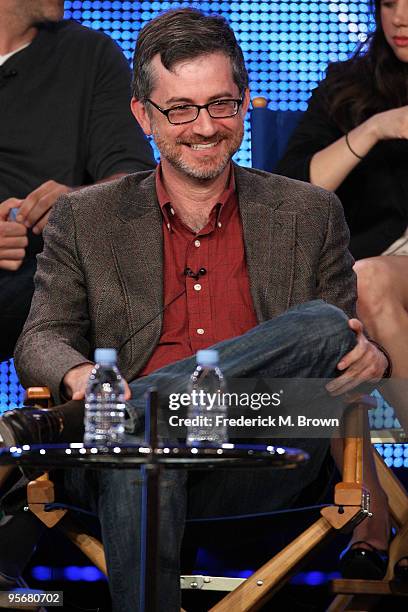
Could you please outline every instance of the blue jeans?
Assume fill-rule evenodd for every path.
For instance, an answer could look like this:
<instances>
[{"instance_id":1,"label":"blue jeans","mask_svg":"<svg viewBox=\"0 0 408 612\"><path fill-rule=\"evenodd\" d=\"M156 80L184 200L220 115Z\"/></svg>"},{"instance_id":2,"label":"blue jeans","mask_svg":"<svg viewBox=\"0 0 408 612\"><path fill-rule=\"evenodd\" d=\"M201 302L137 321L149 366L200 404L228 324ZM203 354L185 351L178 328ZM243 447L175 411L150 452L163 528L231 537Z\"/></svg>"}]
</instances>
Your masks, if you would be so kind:
<instances>
[{"instance_id":1,"label":"blue jeans","mask_svg":"<svg viewBox=\"0 0 408 612\"><path fill-rule=\"evenodd\" d=\"M255 377L260 375L270 378L298 377L303 378L331 378L336 376L336 364L355 344L355 335L349 328L345 314L335 307L318 300L294 308L271 320L263 323L241 336L217 344L222 369L228 377ZM142 612L139 607L141 486L141 478L138 470L128 470L85 471L75 470L67 473L65 487L76 502L80 501L99 515L108 566L114 612ZM328 451L329 440L305 439L299 445L310 454L310 462L295 470L249 470L245 471L235 470L209 473L197 483L193 475L192 496L188 503L196 515L202 507L206 515L216 512L226 514L230 509L258 512L293 506L301 491L316 479ZM162 476L160 494L159 609L168 612L180 612L179 574L179 557L187 506L186 472L166 470ZM195 365L195 356L165 367L132 383L132 416L136 419L143 409L143 394L149 387L157 385L164 393L179 392L179 377L190 375ZM293 439L289 445L296 446Z\"/></svg>"}]
</instances>

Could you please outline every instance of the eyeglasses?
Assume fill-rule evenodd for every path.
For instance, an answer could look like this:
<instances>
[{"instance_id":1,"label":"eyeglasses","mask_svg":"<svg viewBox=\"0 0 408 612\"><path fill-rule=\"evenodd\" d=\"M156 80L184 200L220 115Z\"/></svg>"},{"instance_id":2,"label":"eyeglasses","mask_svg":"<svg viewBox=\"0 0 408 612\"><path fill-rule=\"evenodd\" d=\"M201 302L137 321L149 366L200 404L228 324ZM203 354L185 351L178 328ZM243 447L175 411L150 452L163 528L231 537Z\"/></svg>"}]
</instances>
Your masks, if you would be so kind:
<instances>
[{"instance_id":1,"label":"eyeglasses","mask_svg":"<svg viewBox=\"0 0 408 612\"><path fill-rule=\"evenodd\" d=\"M192 122L196 120L201 110L202 109L206 109L211 118L218 119L227 118L235 116L243 102L243 98L239 99L225 99L219 100L203 105L192 105L194 104L176 106L168 109L164 109L159 106L150 99L146 100L164 115L165 115L171 124L178 125Z\"/></svg>"}]
</instances>

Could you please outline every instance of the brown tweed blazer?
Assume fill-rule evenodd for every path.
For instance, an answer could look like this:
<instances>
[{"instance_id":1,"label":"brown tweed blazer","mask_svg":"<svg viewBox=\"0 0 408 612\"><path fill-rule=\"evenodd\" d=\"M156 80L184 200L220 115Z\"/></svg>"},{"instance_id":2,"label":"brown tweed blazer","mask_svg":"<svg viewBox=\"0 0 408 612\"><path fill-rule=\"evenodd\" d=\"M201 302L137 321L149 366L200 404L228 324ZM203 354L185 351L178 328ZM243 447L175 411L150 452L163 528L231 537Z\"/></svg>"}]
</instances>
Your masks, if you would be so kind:
<instances>
[{"instance_id":1,"label":"brown tweed blazer","mask_svg":"<svg viewBox=\"0 0 408 612\"><path fill-rule=\"evenodd\" d=\"M160 338L163 306L162 219L156 197L154 171L137 173L107 184L92 186L59 198L44 232L45 245L43 253L38 256L38 269L35 279L36 288L30 314L16 348L15 363L23 385L48 385L58 402L62 377L72 367L92 359L94 347L120 347L130 335L134 334L119 353L119 368L129 381L134 379L151 354ZM354 314L356 290L352 258L347 249L349 234L340 202L334 194L305 183L251 169L235 167L236 181L253 300L259 322L272 318L292 306L313 299L320 298L341 308L350 316Z\"/></svg>"}]
</instances>

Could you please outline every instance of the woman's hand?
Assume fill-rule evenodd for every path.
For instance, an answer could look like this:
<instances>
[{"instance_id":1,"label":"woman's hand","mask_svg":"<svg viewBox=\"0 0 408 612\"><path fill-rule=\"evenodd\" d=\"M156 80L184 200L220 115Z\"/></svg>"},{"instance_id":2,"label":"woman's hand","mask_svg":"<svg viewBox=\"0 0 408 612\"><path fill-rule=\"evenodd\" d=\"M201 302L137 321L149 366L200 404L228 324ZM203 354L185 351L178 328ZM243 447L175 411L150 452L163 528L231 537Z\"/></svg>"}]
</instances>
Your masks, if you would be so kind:
<instances>
[{"instance_id":1,"label":"woman's hand","mask_svg":"<svg viewBox=\"0 0 408 612\"><path fill-rule=\"evenodd\" d=\"M404 106L379 113L370 118L368 121L371 125L378 140L397 139L408 139L408 106Z\"/></svg>"}]
</instances>

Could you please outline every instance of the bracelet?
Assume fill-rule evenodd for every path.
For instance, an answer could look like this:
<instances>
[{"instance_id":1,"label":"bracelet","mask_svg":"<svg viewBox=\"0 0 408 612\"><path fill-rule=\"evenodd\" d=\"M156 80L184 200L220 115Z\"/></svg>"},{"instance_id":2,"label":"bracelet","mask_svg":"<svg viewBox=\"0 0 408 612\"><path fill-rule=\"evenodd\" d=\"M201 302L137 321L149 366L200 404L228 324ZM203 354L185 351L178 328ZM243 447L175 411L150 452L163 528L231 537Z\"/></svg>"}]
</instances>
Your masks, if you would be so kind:
<instances>
[{"instance_id":1,"label":"bracelet","mask_svg":"<svg viewBox=\"0 0 408 612\"><path fill-rule=\"evenodd\" d=\"M350 134L346 133L345 138L346 143L351 153L356 157L361 160L365 159L364 158L356 153L352 148L349 142L349 135Z\"/></svg>"}]
</instances>

